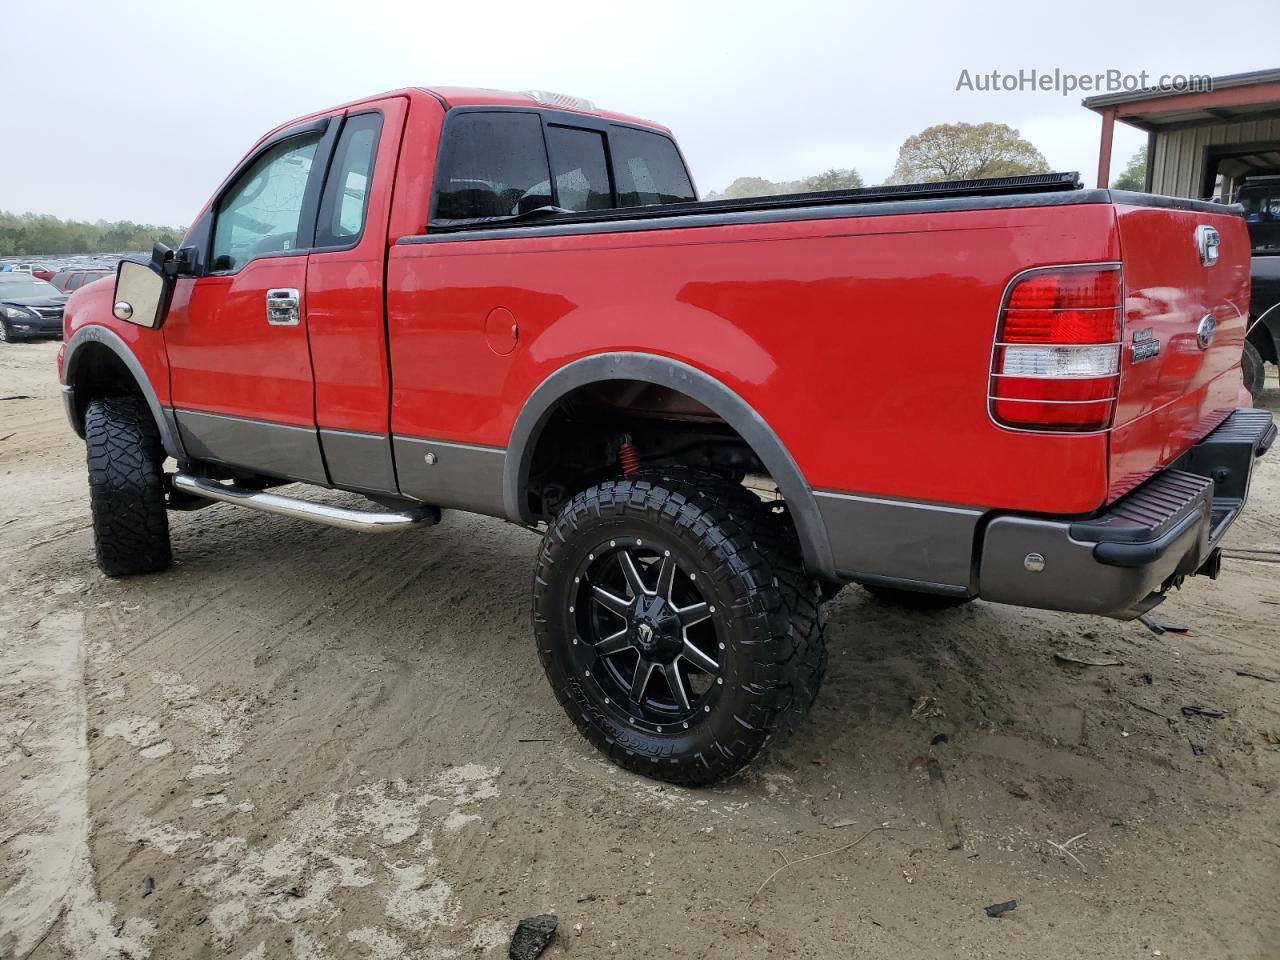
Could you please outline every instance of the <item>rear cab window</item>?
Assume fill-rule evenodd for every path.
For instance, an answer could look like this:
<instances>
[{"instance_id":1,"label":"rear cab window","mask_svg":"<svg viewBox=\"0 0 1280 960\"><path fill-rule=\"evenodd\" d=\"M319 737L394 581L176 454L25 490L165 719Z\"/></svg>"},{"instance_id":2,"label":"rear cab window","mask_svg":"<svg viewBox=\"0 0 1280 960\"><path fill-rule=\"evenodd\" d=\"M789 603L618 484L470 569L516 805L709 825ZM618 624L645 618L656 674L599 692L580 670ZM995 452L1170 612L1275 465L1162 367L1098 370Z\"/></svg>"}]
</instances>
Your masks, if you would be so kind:
<instances>
[{"instance_id":1,"label":"rear cab window","mask_svg":"<svg viewBox=\"0 0 1280 960\"><path fill-rule=\"evenodd\" d=\"M446 125L439 164L432 222L442 226L521 216L535 211L583 213L646 205L691 202L697 200L693 185L672 139L660 133L588 117L529 110L485 110L459 111Z\"/></svg>"}]
</instances>

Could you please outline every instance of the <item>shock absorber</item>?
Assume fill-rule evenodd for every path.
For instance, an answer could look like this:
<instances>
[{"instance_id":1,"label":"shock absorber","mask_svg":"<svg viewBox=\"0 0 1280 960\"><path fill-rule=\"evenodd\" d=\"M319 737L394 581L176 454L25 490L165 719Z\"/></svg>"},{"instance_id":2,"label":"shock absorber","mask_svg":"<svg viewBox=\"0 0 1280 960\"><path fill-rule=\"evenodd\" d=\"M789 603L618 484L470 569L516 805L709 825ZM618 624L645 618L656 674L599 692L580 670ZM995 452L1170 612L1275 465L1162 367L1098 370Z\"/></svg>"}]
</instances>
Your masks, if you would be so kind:
<instances>
[{"instance_id":1,"label":"shock absorber","mask_svg":"<svg viewBox=\"0 0 1280 960\"><path fill-rule=\"evenodd\" d=\"M619 449L618 458L623 474L628 475L638 473L641 467L641 461L637 450L630 434L624 434Z\"/></svg>"}]
</instances>

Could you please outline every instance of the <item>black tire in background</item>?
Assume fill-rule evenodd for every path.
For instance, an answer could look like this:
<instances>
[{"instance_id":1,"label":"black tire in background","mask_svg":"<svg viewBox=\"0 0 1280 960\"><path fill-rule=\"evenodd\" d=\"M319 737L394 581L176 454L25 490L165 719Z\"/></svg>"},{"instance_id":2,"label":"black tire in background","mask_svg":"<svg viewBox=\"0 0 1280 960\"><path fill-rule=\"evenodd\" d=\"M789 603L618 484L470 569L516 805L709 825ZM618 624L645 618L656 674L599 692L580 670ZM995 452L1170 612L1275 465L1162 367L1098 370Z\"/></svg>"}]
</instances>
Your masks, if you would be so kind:
<instances>
[{"instance_id":1,"label":"black tire in background","mask_svg":"<svg viewBox=\"0 0 1280 960\"><path fill-rule=\"evenodd\" d=\"M114 397L91 401L85 414L85 434L93 531L97 564L107 576L116 577L161 571L171 564L171 551L164 490L163 463L165 456L157 428L145 402L139 397Z\"/></svg>"},{"instance_id":2,"label":"black tire in background","mask_svg":"<svg viewBox=\"0 0 1280 960\"><path fill-rule=\"evenodd\" d=\"M1265 383L1265 366L1262 356L1254 344L1246 340L1242 351L1241 367L1244 383L1253 398L1255 405L1260 401Z\"/></svg>"},{"instance_id":3,"label":"black tire in background","mask_svg":"<svg viewBox=\"0 0 1280 960\"><path fill-rule=\"evenodd\" d=\"M815 603L811 630L803 610L800 628L794 631L787 586L770 561L776 529L742 501L729 506L711 479L692 475L675 478L629 477L602 483L574 496L550 525L539 552L533 591L534 634L541 661L558 700L582 733L612 761L634 772L690 787L713 783L741 771L779 733L789 728L821 678L821 662L815 666L804 631L820 636ZM641 652L634 619L613 609L657 596L673 600L671 610L684 611L702 601L712 613L697 624L711 670L687 671L678 683L689 703L682 705L664 669L627 690L627 677L647 676L641 668L666 656ZM644 591L608 582L615 553L618 566L640 571ZM625 637L608 645L600 637L617 627ZM663 591L664 562L669 558L675 566ZM674 589L685 590L683 605L675 603ZM679 677L679 659L671 663Z\"/></svg>"},{"instance_id":4,"label":"black tire in background","mask_svg":"<svg viewBox=\"0 0 1280 960\"><path fill-rule=\"evenodd\" d=\"M906 610L923 611L949 609L970 603L974 598L927 593L868 584L860 584L864 589L880 602Z\"/></svg>"}]
</instances>

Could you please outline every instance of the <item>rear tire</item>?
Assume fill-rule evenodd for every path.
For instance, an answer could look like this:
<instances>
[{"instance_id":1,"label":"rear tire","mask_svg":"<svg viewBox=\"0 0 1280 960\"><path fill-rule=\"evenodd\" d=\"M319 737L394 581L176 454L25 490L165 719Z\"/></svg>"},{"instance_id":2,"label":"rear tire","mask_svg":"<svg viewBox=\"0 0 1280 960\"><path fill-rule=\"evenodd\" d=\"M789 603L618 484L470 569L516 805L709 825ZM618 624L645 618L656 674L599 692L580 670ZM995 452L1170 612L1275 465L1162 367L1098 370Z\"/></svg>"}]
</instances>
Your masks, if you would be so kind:
<instances>
[{"instance_id":1,"label":"rear tire","mask_svg":"<svg viewBox=\"0 0 1280 960\"><path fill-rule=\"evenodd\" d=\"M86 412L85 429L93 533L98 567L110 578L161 571L169 566L172 560L164 488L163 463L165 455L155 423L145 402L138 397L115 397L91 401Z\"/></svg>"},{"instance_id":2,"label":"rear tire","mask_svg":"<svg viewBox=\"0 0 1280 960\"><path fill-rule=\"evenodd\" d=\"M552 522L541 546L534 581L534 632L540 658L558 700L582 733L605 755L622 767L647 776L692 787L714 783L741 771L779 734L789 730L811 701L825 663L821 648L817 610L802 600L809 591L792 578L800 563L784 562L774 525L745 500L729 499L717 479L692 474L675 477L628 477L602 483L575 496ZM645 635L646 618L635 611L656 598L672 601ZM701 603L714 612L684 628L685 613ZM627 564L639 572L641 590L627 574ZM673 563L664 585L664 563Z\"/></svg>"},{"instance_id":3,"label":"rear tire","mask_svg":"<svg viewBox=\"0 0 1280 960\"><path fill-rule=\"evenodd\" d=\"M1260 402L1265 383L1265 367L1262 355L1254 344L1246 340L1243 349L1241 363L1241 368L1245 387L1250 393L1256 406Z\"/></svg>"},{"instance_id":4,"label":"rear tire","mask_svg":"<svg viewBox=\"0 0 1280 960\"><path fill-rule=\"evenodd\" d=\"M902 609L918 611L930 611L954 608L971 602L974 598L927 593L867 584L860 585L879 602Z\"/></svg>"}]
</instances>

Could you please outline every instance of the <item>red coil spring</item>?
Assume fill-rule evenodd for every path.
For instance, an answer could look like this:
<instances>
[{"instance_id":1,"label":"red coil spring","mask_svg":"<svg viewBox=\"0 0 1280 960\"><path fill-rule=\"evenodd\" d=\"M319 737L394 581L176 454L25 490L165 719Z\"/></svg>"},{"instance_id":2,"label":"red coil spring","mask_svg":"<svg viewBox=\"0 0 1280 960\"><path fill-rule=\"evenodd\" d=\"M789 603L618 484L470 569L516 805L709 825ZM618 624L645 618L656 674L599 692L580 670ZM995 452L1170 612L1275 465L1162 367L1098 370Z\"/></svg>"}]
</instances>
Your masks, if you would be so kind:
<instances>
[{"instance_id":1,"label":"red coil spring","mask_svg":"<svg viewBox=\"0 0 1280 960\"><path fill-rule=\"evenodd\" d=\"M619 460L623 474L630 475L639 472L641 467L641 460L634 444L629 436L624 438L619 449Z\"/></svg>"}]
</instances>

